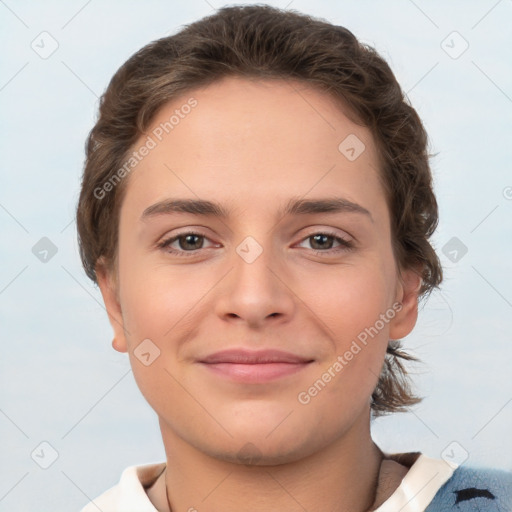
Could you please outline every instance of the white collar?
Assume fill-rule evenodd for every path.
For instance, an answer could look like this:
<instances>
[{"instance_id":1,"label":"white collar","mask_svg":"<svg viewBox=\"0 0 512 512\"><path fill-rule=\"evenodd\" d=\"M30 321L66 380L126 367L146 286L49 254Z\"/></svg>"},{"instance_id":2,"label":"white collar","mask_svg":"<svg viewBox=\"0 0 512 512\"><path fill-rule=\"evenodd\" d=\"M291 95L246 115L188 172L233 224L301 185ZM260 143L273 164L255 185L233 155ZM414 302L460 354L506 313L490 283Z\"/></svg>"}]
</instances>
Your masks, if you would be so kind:
<instances>
[{"instance_id":1,"label":"white collar","mask_svg":"<svg viewBox=\"0 0 512 512\"><path fill-rule=\"evenodd\" d=\"M455 467L442 460L428 457L420 453L402 480L399 486L388 499L377 508L374 512L423 512L430 503L439 489L452 475ZM104 493L84 508L81 512L97 511L98 507L105 510L115 510L115 512L131 512L135 510L139 512L158 512L151 502L145 489L152 485L153 483L164 470L166 466L165 462L156 463L127 467L122 473L118 484ZM386 458L391 458L398 461L402 457L415 454L385 454Z\"/></svg>"},{"instance_id":2,"label":"white collar","mask_svg":"<svg viewBox=\"0 0 512 512\"><path fill-rule=\"evenodd\" d=\"M375 510L375 512L423 512L431 502L438 491L442 486L452 475L456 467L447 463L442 459L435 459L421 453L405 475L397 489L393 493L384 503ZM392 454L388 456L394 458L404 454Z\"/></svg>"}]
</instances>

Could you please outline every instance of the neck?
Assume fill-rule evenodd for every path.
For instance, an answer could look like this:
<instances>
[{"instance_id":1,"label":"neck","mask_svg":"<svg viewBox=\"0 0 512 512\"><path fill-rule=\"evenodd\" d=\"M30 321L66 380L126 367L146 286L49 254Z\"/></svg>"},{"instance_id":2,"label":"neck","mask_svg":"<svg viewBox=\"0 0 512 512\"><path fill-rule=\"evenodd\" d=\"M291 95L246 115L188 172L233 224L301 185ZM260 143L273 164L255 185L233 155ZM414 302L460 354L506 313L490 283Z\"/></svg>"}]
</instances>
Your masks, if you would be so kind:
<instances>
[{"instance_id":1,"label":"neck","mask_svg":"<svg viewBox=\"0 0 512 512\"><path fill-rule=\"evenodd\" d=\"M247 465L234 462L225 454L207 454L186 442L161 420L160 425L167 458L167 467L164 476L169 504L172 511L231 512L248 509L254 512L265 512L269 510L302 511L364 512L370 510L375 503L378 478L383 454L370 437L369 409L364 411L347 432L320 450L308 456L289 462L265 465L265 455L259 458L256 465ZM161 491L166 492L162 480Z\"/></svg>"}]
</instances>

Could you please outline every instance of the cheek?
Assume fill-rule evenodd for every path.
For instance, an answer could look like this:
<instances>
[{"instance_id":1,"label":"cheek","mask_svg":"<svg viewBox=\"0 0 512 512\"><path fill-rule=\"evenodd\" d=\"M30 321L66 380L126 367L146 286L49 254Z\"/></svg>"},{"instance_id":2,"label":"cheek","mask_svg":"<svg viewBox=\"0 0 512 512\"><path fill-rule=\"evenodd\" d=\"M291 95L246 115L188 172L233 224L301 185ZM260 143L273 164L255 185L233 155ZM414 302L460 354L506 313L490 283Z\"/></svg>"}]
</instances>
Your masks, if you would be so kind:
<instances>
[{"instance_id":1,"label":"cheek","mask_svg":"<svg viewBox=\"0 0 512 512\"><path fill-rule=\"evenodd\" d=\"M395 311L391 306L391 291L393 287L393 274L382 259L376 258L368 261L366 265L358 265L341 267L335 277L331 274L328 279L321 280L315 279L316 287L306 281L307 288L316 292L310 296L311 301L309 305L321 321L316 323L323 328L329 342L320 372L325 368L330 368L341 357L342 370L337 364L338 371L332 369L338 378L334 379L339 385L331 386L325 398L332 393L346 397L344 390L348 391L348 396L361 396L372 391L380 373L388 344L390 322L395 315ZM304 295L308 293L304 287Z\"/></svg>"},{"instance_id":2,"label":"cheek","mask_svg":"<svg viewBox=\"0 0 512 512\"><path fill-rule=\"evenodd\" d=\"M158 345L177 319L185 315L187 302L184 297L187 293L187 287L181 286L180 281L186 280L186 266L180 266L174 275L182 274L178 279L171 278L171 273L160 264L156 264L130 237L121 238L119 244L119 263L120 295L124 326L127 331L128 342L132 349L145 338L153 339Z\"/></svg>"},{"instance_id":3,"label":"cheek","mask_svg":"<svg viewBox=\"0 0 512 512\"><path fill-rule=\"evenodd\" d=\"M390 305L392 282L390 271L385 268L385 264L380 260L376 258L360 264L341 266L334 272L332 268L323 275L319 274L311 275L304 274L299 280L300 285L298 295L304 300L314 313L318 315L333 331L338 333L344 342L349 338L356 337L360 332L374 324Z\"/></svg>"},{"instance_id":4,"label":"cheek","mask_svg":"<svg viewBox=\"0 0 512 512\"><path fill-rule=\"evenodd\" d=\"M181 277L182 284L169 277L169 272L163 272L162 268L152 268L148 262L137 261L137 257L127 257L119 266L120 278L123 285L121 291L121 304L131 367L138 387L150 406L156 411L165 411L169 409L169 402L172 396L173 407L186 407L188 397L173 376L178 376L177 366L181 343L194 336L195 331L188 321L190 313L192 297L188 299L183 295L187 288L182 285L186 277Z\"/></svg>"},{"instance_id":5,"label":"cheek","mask_svg":"<svg viewBox=\"0 0 512 512\"><path fill-rule=\"evenodd\" d=\"M174 280L171 285L164 275L155 272L146 276L143 272L133 272L130 276L126 276L121 296L123 313L123 321L128 334L129 345L133 346L145 338L149 338L159 345L166 339L173 337L177 330L181 329L180 319L184 319L191 308L191 302L200 298L191 292L187 294L187 287L183 288Z\"/></svg>"},{"instance_id":6,"label":"cheek","mask_svg":"<svg viewBox=\"0 0 512 512\"><path fill-rule=\"evenodd\" d=\"M384 360L388 343L389 322L394 316L394 311L389 309L389 280L379 264L374 266L346 268L340 273L339 279L326 281L323 288L325 293L317 295L316 302L312 309L317 313L320 321L316 323L325 327L324 331L328 336L329 344L314 376L301 391L302 402L298 396L300 404L308 403L307 411L315 416L323 416L325 423L330 423L334 431L342 418L355 418L365 406L377 384Z\"/></svg>"}]
</instances>

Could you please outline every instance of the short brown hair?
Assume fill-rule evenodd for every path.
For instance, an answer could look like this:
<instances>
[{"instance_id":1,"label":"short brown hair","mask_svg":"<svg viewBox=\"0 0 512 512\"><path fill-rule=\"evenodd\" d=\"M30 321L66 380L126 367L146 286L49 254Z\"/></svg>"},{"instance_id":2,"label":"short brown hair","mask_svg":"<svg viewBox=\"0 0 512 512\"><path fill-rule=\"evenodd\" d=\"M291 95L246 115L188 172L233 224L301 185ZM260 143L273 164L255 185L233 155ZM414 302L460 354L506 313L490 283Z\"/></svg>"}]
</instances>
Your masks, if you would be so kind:
<instances>
[{"instance_id":1,"label":"short brown hair","mask_svg":"<svg viewBox=\"0 0 512 512\"><path fill-rule=\"evenodd\" d=\"M95 268L100 257L114 266L117 253L119 214L127 179L100 198L95 192L111 179L123 165L137 140L144 133L162 106L182 94L229 76L262 79L294 80L313 86L339 100L340 107L347 107L357 123L370 129L377 146L380 162L379 176L384 186L391 219L393 249L398 269L420 269L422 280L420 299L425 297L442 282L442 267L429 239L438 225L438 208L432 185L426 132L418 115L406 98L389 66L372 47L363 44L347 29L304 14L263 5L225 7L209 16L188 25L176 34L153 41L131 56L114 75L100 100L99 117L87 138L86 159L77 211L77 224L80 255L87 275L97 283ZM411 394L407 372L398 358L419 361L401 349L399 340L390 340L379 381L372 395L371 409L375 416L400 411L423 400Z\"/></svg>"}]
</instances>

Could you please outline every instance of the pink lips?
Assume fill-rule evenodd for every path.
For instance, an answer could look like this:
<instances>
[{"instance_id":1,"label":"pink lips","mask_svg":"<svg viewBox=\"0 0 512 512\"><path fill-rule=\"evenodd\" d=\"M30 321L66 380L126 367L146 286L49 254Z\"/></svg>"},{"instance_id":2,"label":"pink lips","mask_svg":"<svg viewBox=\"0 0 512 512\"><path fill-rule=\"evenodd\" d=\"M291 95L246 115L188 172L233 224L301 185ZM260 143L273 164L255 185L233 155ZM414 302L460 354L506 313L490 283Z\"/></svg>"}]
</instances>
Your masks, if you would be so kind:
<instances>
[{"instance_id":1,"label":"pink lips","mask_svg":"<svg viewBox=\"0 0 512 512\"><path fill-rule=\"evenodd\" d=\"M305 368L312 360L293 354L277 350L271 350L251 351L240 349L231 349L212 354L199 361L207 368L221 376L227 377L240 382L249 382L253 383L264 382L293 374Z\"/></svg>"}]
</instances>

